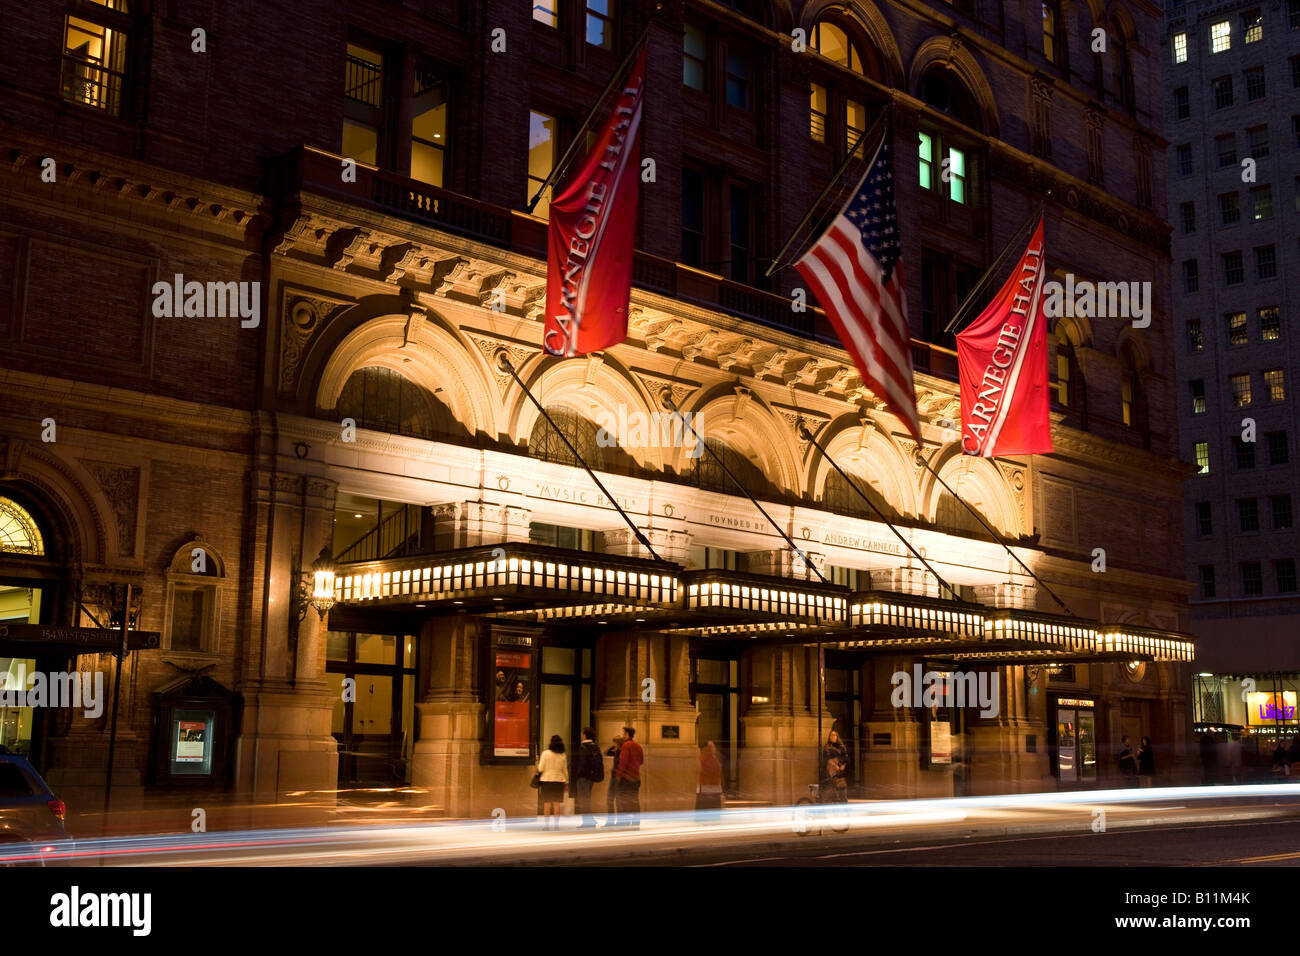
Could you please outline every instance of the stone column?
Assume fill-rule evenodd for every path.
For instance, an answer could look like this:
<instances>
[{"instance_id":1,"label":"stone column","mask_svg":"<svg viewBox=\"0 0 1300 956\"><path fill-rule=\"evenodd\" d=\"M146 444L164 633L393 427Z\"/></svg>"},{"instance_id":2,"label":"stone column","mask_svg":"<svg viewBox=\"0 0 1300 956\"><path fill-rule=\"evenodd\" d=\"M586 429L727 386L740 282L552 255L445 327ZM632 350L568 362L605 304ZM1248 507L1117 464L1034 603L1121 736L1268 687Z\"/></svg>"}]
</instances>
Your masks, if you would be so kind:
<instances>
[{"instance_id":1,"label":"stone column","mask_svg":"<svg viewBox=\"0 0 1300 956\"><path fill-rule=\"evenodd\" d=\"M863 682L864 746L863 759L863 776L866 782L866 794L872 798L900 798L920 796L949 796L952 792L951 772L922 769L920 757L925 729L919 707L894 704L896 683L892 678L895 673L913 674L914 658L902 655L882 655L871 659L864 669Z\"/></svg>"},{"instance_id":2,"label":"stone column","mask_svg":"<svg viewBox=\"0 0 1300 956\"><path fill-rule=\"evenodd\" d=\"M821 743L818 736L816 665L815 649L800 645L763 645L747 650L741 658L741 703L744 746L740 750L740 797L785 806L808 794L808 785L820 782L818 768ZM831 727L831 714L822 712L822 730Z\"/></svg>"},{"instance_id":3,"label":"stone column","mask_svg":"<svg viewBox=\"0 0 1300 956\"><path fill-rule=\"evenodd\" d=\"M1025 666L1007 666L988 671L998 679L997 716L984 718L977 707L967 707L968 736L974 751L971 767L971 792L975 795L1009 792L1034 792L1053 789L1045 732L1044 704L1047 676L1045 667L1035 668L1031 681ZM1027 738L1032 733L1036 738L1036 753L1028 753Z\"/></svg>"},{"instance_id":4,"label":"stone column","mask_svg":"<svg viewBox=\"0 0 1300 956\"><path fill-rule=\"evenodd\" d=\"M641 806L643 810L681 810L693 808L698 777L698 752L696 738L698 712L689 700L689 640L647 631L615 631L601 636L596 646L596 735L603 751L624 725L633 727L645 753L646 763L642 771ZM595 805L602 806L606 789L598 788Z\"/></svg>"}]
</instances>

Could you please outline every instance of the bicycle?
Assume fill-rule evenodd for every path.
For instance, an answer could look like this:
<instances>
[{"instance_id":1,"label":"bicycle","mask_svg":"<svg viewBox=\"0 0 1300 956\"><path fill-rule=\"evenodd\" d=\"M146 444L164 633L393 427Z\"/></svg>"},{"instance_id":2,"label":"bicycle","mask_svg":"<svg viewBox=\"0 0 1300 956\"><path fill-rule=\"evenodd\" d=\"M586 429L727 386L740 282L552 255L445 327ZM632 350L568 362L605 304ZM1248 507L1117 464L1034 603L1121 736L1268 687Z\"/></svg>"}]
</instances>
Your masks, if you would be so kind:
<instances>
[{"instance_id":1,"label":"bicycle","mask_svg":"<svg viewBox=\"0 0 1300 956\"><path fill-rule=\"evenodd\" d=\"M808 835L810 828L807 822L810 812L808 808L815 806L829 807L835 805L848 806L837 801L822 801L821 796L821 788L819 784L808 784L809 796L801 798L794 805L794 818L793 827L796 834L801 836ZM824 822L816 828L819 835L823 833L828 821L830 830L840 833L846 832L849 828L849 820L847 816L836 816L827 810L813 815Z\"/></svg>"}]
</instances>

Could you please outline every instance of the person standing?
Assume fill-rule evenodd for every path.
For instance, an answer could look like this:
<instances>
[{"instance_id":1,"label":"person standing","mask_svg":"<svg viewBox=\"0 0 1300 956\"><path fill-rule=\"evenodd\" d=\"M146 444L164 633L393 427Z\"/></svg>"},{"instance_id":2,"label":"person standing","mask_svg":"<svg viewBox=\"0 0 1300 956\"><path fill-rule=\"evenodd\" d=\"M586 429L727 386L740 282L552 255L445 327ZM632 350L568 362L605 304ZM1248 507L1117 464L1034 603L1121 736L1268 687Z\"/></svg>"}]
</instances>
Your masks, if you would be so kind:
<instances>
[{"instance_id":1,"label":"person standing","mask_svg":"<svg viewBox=\"0 0 1300 956\"><path fill-rule=\"evenodd\" d=\"M1127 735L1121 735L1121 749L1117 756L1118 761L1123 780L1126 785L1131 787L1137 784L1138 771L1136 758L1134 754Z\"/></svg>"},{"instance_id":2,"label":"person standing","mask_svg":"<svg viewBox=\"0 0 1300 956\"><path fill-rule=\"evenodd\" d=\"M1153 745L1149 736L1143 736L1140 742L1137 760L1140 783L1141 787L1150 787L1154 785L1155 766Z\"/></svg>"},{"instance_id":3,"label":"person standing","mask_svg":"<svg viewBox=\"0 0 1300 956\"><path fill-rule=\"evenodd\" d=\"M616 826L618 822L616 803L619 780L618 776L619 756L624 739L620 733L612 737L612 746L605 751L606 755L613 758L607 791L607 809L606 820L602 827Z\"/></svg>"},{"instance_id":4,"label":"person standing","mask_svg":"<svg viewBox=\"0 0 1300 956\"><path fill-rule=\"evenodd\" d=\"M825 803L836 802L847 802L847 774L848 758L847 749L841 741L838 732L832 730L823 749L821 759L821 801Z\"/></svg>"},{"instance_id":5,"label":"person standing","mask_svg":"<svg viewBox=\"0 0 1300 956\"><path fill-rule=\"evenodd\" d=\"M594 784L604 780L604 769L603 758L594 739L594 730L585 726L582 731L582 740L574 756L571 773L572 787L575 803L574 813L582 815L582 821L578 828L582 829L595 827L595 818L592 812L592 792Z\"/></svg>"},{"instance_id":6,"label":"person standing","mask_svg":"<svg viewBox=\"0 0 1300 956\"><path fill-rule=\"evenodd\" d=\"M700 747L698 760L699 776L696 804L696 822L716 822L720 817L720 811L723 805L723 770L720 756L713 741L708 741Z\"/></svg>"},{"instance_id":7,"label":"person standing","mask_svg":"<svg viewBox=\"0 0 1300 956\"><path fill-rule=\"evenodd\" d=\"M1292 758L1292 753L1280 736L1275 745L1273 756L1273 774L1280 779L1290 777Z\"/></svg>"},{"instance_id":8,"label":"person standing","mask_svg":"<svg viewBox=\"0 0 1300 956\"><path fill-rule=\"evenodd\" d=\"M537 770L540 775L540 795L547 829L558 829L558 820L559 810L563 803L565 792L569 779L567 761L564 756L565 749L561 737L557 734L552 736L548 749L543 752L537 764Z\"/></svg>"},{"instance_id":9,"label":"person standing","mask_svg":"<svg viewBox=\"0 0 1300 956\"><path fill-rule=\"evenodd\" d=\"M616 773L618 781L618 794L616 800L618 819L618 825L634 829L639 828L639 791L641 783L641 769L644 763L644 751L640 744L635 741L635 728L624 727L623 732L625 739L619 751L618 766Z\"/></svg>"}]
</instances>

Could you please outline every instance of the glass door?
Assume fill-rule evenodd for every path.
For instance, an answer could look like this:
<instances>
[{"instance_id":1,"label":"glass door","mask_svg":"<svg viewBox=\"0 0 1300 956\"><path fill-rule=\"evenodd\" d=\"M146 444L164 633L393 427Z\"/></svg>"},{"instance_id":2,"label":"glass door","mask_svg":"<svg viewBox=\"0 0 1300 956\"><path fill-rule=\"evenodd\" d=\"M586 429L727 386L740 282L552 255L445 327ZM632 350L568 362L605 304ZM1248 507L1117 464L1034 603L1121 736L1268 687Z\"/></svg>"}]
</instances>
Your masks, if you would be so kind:
<instances>
[{"instance_id":1,"label":"glass door","mask_svg":"<svg viewBox=\"0 0 1300 956\"><path fill-rule=\"evenodd\" d=\"M739 698L738 675L738 662L731 660L691 658L691 694L699 715L696 734L697 744L713 741L719 753L723 767L724 790L733 794L738 790L738 769L736 757L740 743L738 735Z\"/></svg>"},{"instance_id":2,"label":"glass door","mask_svg":"<svg viewBox=\"0 0 1300 956\"><path fill-rule=\"evenodd\" d=\"M1079 782L1079 763L1077 737L1077 713L1074 709L1060 708L1057 717L1057 746L1059 779L1062 784ZM1095 748L1092 762L1095 769Z\"/></svg>"},{"instance_id":3,"label":"glass door","mask_svg":"<svg viewBox=\"0 0 1300 956\"><path fill-rule=\"evenodd\" d=\"M395 635L331 632L327 636L327 680L335 694L332 732L340 745L339 782L341 786L393 786L409 782L414 733L415 639L410 635Z\"/></svg>"},{"instance_id":4,"label":"glass door","mask_svg":"<svg viewBox=\"0 0 1300 956\"><path fill-rule=\"evenodd\" d=\"M1078 732L1077 739L1079 763L1079 779L1083 782L1096 782L1097 776L1097 756L1095 730L1095 713L1091 711L1080 710L1077 717L1078 723Z\"/></svg>"}]
</instances>

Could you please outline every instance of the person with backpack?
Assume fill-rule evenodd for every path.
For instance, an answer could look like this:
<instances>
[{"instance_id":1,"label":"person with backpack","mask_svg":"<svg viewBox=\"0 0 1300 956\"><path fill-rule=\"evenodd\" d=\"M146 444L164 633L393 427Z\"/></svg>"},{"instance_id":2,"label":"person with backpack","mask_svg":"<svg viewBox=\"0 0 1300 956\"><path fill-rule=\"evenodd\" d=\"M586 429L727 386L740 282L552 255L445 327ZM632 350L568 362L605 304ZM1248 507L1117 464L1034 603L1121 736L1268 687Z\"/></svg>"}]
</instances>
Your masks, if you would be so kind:
<instances>
[{"instance_id":1,"label":"person with backpack","mask_svg":"<svg viewBox=\"0 0 1300 956\"><path fill-rule=\"evenodd\" d=\"M594 828L596 824L592 809L592 792L594 784L604 781L604 768L603 757L594 739L594 730L585 726L582 731L582 740L573 758L571 776L575 804L573 813L582 815L582 821L578 829Z\"/></svg>"}]
</instances>

